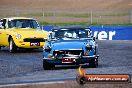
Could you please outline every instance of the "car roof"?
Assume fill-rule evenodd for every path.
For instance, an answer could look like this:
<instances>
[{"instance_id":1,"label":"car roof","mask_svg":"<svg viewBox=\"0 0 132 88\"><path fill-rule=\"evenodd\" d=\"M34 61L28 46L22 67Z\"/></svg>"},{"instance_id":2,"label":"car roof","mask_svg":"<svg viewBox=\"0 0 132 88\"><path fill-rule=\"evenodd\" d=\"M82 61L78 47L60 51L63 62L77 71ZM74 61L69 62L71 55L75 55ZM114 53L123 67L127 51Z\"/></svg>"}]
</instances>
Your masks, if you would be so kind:
<instances>
[{"instance_id":1,"label":"car roof","mask_svg":"<svg viewBox=\"0 0 132 88\"><path fill-rule=\"evenodd\" d=\"M6 18L3 19L7 19L12 20L15 19L32 19L34 18L22 17L10 17Z\"/></svg>"},{"instance_id":2,"label":"car roof","mask_svg":"<svg viewBox=\"0 0 132 88\"><path fill-rule=\"evenodd\" d=\"M87 26L56 26L58 27L54 27L52 30L52 31L56 30L67 29L71 30L76 29L88 29L92 30Z\"/></svg>"}]
</instances>

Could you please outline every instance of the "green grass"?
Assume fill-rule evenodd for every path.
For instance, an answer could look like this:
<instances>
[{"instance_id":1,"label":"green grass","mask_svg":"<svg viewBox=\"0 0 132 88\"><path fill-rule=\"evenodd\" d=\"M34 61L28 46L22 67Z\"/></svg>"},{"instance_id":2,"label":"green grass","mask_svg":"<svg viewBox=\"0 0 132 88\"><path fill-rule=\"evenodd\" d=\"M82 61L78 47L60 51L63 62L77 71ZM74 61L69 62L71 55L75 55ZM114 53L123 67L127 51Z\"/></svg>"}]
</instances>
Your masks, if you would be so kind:
<instances>
[{"instance_id":1,"label":"green grass","mask_svg":"<svg viewBox=\"0 0 132 88\"><path fill-rule=\"evenodd\" d=\"M50 12L46 12L44 13L33 13L23 14L23 16L29 16L42 17L42 16L47 17L54 17L52 16L59 17L70 17L81 18L85 18L90 17L90 13L64 13L66 12L62 13L58 13Z\"/></svg>"},{"instance_id":2,"label":"green grass","mask_svg":"<svg viewBox=\"0 0 132 88\"><path fill-rule=\"evenodd\" d=\"M91 16L91 13L90 12L86 13L88 12L80 13L76 13L72 12L74 13L68 12L60 12L62 13L58 12L43 12L45 13L40 12L38 13L26 13L22 15L25 16L29 16L42 17L42 16L47 17L55 17L53 16L58 17L68 17L81 18L87 18ZM109 16L107 17L112 16L110 17L114 16L113 17L123 16L127 16L131 13L125 12L115 12L117 13L109 12L104 12L98 13L94 12L96 13L93 12L92 16L94 17L95 16Z\"/></svg>"},{"instance_id":3,"label":"green grass","mask_svg":"<svg viewBox=\"0 0 132 88\"><path fill-rule=\"evenodd\" d=\"M63 26L76 25L91 25L89 23L85 22L80 22L68 23L53 23L43 22L38 23L41 25L48 25L59 26Z\"/></svg>"},{"instance_id":4,"label":"green grass","mask_svg":"<svg viewBox=\"0 0 132 88\"><path fill-rule=\"evenodd\" d=\"M115 12L109 11L111 12L107 11L109 12L105 11L107 12L93 12L92 17L93 21L92 19L93 23L91 24L90 22L91 12L46 12L42 13L44 12L32 13L24 13L23 16L34 16L32 17L41 19L39 21L43 21L41 22L39 23L42 25L53 25L57 26L61 25L59 26L75 25L127 25L132 26L132 24L127 22L125 19L124 23L122 19L126 18L129 22L129 18L127 17L131 14L127 11L123 12L118 11L120 12ZM72 21L73 18L74 20L74 17L77 21L78 20L80 19L76 19L77 18L83 18L89 20L86 22L72 22L69 23L64 20L63 22L61 21L60 23L59 20L60 19L64 19L64 18L69 20ZM49 18L52 17L63 17L61 18L55 18L56 21L57 19L58 21L57 23L53 23L47 20L46 21L45 18L47 17L49 19L54 19L54 18ZM44 19L45 21L45 23L44 21L43 23ZM115 18L115 22L114 20ZM43 17L44 15L44 18ZM67 18L68 17L70 18ZM117 21L118 20L120 21Z\"/></svg>"},{"instance_id":5,"label":"green grass","mask_svg":"<svg viewBox=\"0 0 132 88\"><path fill-rule=\"evenodd\" d=\"M132 26L132 23L118 24L104 24L92 23L93 24L86 22L81 22L67 23L53 23L43 22L38 23L41 25L47 25L60 26L65 26L78 25L87 26L91 25L89 26L94 25L98 25L96 26L103 25L107 25L110 26L108 25L113 26Z\"/></svg>"}]
</instances>

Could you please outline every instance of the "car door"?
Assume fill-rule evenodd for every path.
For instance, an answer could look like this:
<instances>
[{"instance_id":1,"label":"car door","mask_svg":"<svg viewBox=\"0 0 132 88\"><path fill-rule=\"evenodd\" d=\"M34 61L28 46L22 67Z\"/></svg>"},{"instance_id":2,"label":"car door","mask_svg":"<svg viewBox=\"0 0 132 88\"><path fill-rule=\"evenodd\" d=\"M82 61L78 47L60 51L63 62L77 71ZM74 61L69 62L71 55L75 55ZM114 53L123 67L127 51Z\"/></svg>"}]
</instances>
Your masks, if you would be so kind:
<instances>
[{"instance_id":1,"label":"car door","mask_svg":"<svg viewBox=\"0 0 132 88\"><path fill-rule=\"evenodd\" d=\"M1 19L3 20L0 20L1 25L0 30L0 46L8 46L9 45L8 40L8 36L9 36L7 32L6 26L7 22L6 19Z\"/></svg>"}]
</instances>

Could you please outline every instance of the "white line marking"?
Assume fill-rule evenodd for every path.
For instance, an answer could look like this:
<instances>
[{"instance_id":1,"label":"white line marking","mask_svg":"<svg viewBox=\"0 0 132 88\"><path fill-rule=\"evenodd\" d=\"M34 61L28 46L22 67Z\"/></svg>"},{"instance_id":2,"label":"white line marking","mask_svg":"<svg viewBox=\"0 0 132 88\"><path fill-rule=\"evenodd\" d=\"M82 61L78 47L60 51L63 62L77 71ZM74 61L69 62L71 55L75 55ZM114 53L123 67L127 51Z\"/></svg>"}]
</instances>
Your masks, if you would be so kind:
<instances>
[{"instance_id":1,"label":"white line marking","mask_svg":"<svg viewBox=\"0 0 132 88\"><path fill-rule=\"evenodd\" d=\"M30 83L24 83L14 84L10 84L0 85L0 87L8 87L11 86L9 87L14 86L20 86L33 85L38 85L47 84L51 84L62 83L66 83L63 81L58 81L54 82L42 82Z\"/></svg>"}]
</instances>

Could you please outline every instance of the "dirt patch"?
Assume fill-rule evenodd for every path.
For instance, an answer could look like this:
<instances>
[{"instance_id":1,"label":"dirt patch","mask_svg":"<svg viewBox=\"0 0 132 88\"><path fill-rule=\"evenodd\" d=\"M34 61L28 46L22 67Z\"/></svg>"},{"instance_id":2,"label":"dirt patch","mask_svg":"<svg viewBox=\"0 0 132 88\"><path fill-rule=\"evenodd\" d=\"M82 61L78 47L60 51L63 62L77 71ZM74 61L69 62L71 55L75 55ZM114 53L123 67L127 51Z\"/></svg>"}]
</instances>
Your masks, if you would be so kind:
<instances>
[{"instance_id":1,"label":"dirt patch","mask_svg":"<svg viewBox=\"0 0 132 88\"><path fill-rule=\"evenodd\" d=\"M94 9L92 10L96 9L94 10L105 9L129 9L131 8L131 4L132 4L131 0L36 0L38 1L34 0L1 0L0 3L0 7L3 8L1 7L12 8L24 8L22 9L31 8L40 8L49 9L53 10L51 9L57 9L55 10L60 9L58 10L62 9L63 11L63 9L67 10L76 9L87 10L87 9L89 10Z\"/></svg>"}]
</instances>

